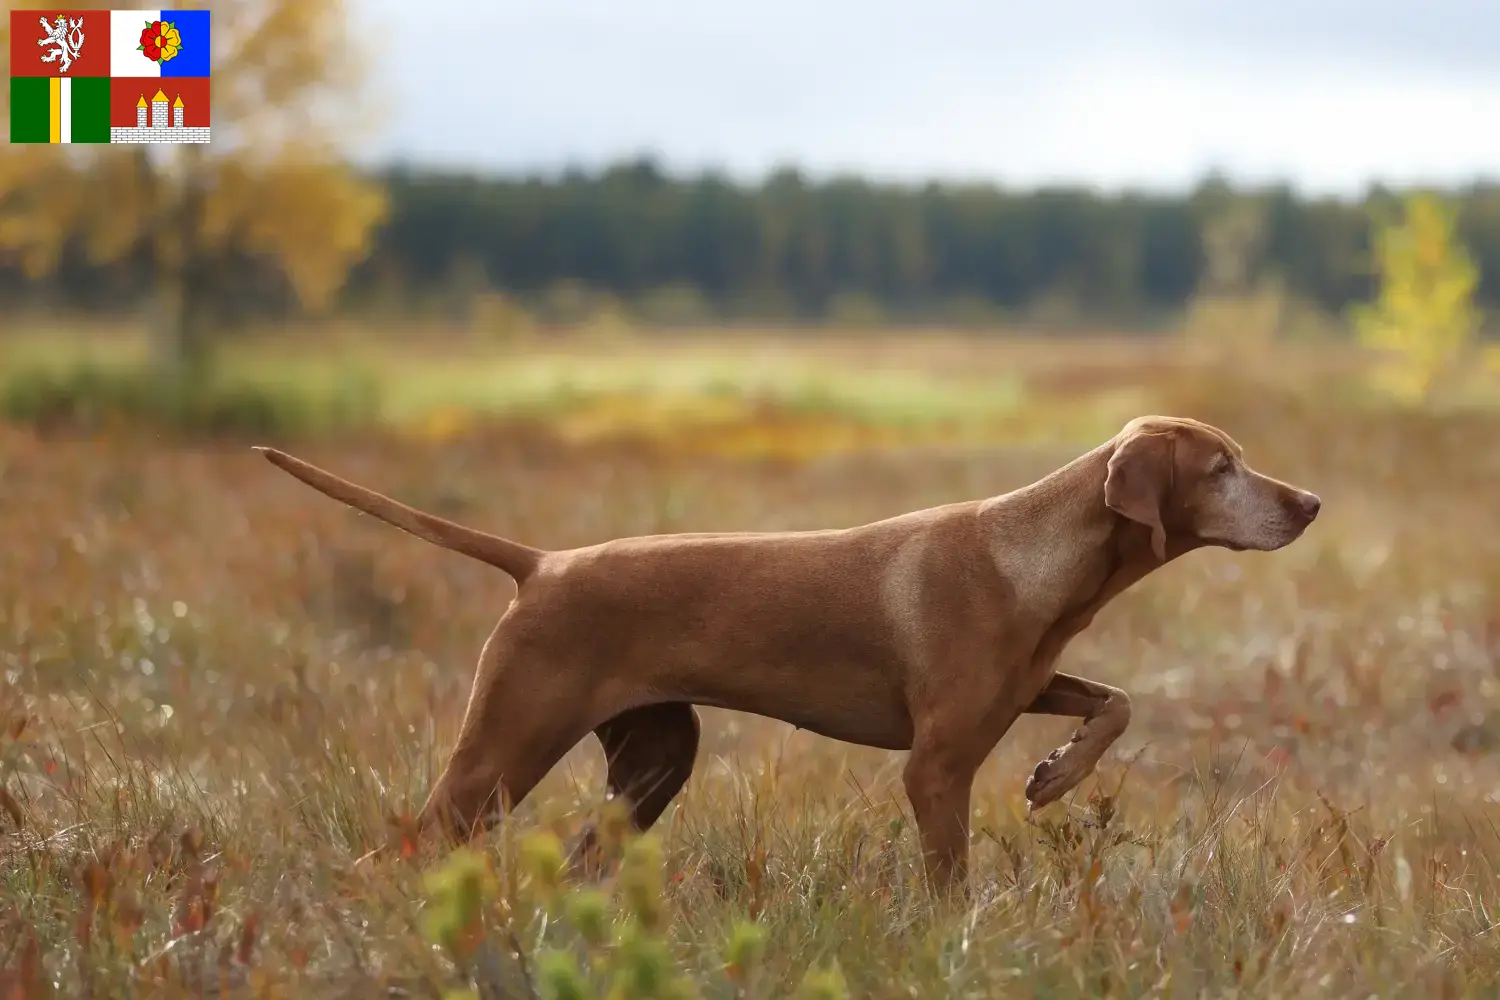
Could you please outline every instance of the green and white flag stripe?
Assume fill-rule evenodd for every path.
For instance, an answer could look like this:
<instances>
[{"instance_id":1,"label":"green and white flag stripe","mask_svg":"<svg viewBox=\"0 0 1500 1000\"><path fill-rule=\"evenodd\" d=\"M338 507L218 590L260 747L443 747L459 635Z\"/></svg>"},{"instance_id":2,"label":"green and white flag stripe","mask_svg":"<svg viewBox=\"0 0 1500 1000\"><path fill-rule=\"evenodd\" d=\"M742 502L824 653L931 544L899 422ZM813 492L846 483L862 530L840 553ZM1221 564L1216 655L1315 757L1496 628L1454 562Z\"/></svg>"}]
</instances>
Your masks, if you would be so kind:
<instances>
[{"instance_id":1,"label":"green and white flag stripe","mask_svg":"<svg viewBox=\"0 0 1500 1000\"><path fill-rule=\"evenodd\" d=\"M110 77L11 77L12 127L11 142L87 143L110 143Z\"/></svg>"}]
</instances>

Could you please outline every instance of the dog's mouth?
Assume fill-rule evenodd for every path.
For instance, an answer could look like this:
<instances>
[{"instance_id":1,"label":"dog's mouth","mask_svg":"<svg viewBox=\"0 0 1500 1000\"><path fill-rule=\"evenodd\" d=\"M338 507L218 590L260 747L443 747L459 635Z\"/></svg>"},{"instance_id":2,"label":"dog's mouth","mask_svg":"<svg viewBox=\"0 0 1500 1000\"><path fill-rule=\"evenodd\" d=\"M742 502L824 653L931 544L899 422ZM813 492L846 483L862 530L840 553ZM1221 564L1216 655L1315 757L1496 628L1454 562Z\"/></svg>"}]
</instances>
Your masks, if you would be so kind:
<instances>
[{"instance_id":1,"label":"dog's mouth","mask_svg":"<svg viewBox=\"0 0 1500 1000\"><path fill-rule=\"evenodd\" d=\"M1201 540L1207 544L1237 553L1253 551L1275 551L1288 545L1297 540L1303 532L1301 527L1291 530L1278 533L1276 540L1261 544L1253 544L1220 537L1205 537Z\"/></svg>"}]
</instances>

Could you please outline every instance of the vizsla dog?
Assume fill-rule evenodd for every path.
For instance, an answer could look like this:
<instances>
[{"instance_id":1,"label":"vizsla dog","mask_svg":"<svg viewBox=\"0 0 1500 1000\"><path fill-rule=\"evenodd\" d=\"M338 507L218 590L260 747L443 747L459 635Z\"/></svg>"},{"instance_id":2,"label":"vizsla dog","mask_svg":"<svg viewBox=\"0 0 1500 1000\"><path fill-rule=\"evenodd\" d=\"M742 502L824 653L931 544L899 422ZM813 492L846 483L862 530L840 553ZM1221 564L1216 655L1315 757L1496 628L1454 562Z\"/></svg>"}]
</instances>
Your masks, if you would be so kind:
<instances>
[{"instance_id":1,"label":"vizsla dog","mask_svg":"<svg viewBox=\"0 0 1500 1000\"><path fill-rule=\"evenodd\" d=\"M1030 486L1000 496L917 511L852 528L796 532L693 534L624 538L573 550L543 551L423 513L275 450L259 448L272 463L329 496L439 546L499 567L516 580L519 592L483 647L457 744L420 814L419 824L471 836L503 806L519 802L575 743L592 730L606 751L608 791L626 801L637 829L652 826L693 770L700 729L694 704L758 713L837 740L910 753L903 774L932 887L943 891L963 881L967 864L971 784L986 756L1022 713L1077 717L1084 725L1036 767L1025 788L1032 810L1054 802L1082 781L1129 724L1131 700L1118 688L1055 671L1060 652L1107 602L1162 564L1201 546L1270 551L1296 540L1319 513L1319 497L1253 471L1227 433L1194 420L1152 416L1131 421L1113 438Z\"/></svg>"}]
</instances>

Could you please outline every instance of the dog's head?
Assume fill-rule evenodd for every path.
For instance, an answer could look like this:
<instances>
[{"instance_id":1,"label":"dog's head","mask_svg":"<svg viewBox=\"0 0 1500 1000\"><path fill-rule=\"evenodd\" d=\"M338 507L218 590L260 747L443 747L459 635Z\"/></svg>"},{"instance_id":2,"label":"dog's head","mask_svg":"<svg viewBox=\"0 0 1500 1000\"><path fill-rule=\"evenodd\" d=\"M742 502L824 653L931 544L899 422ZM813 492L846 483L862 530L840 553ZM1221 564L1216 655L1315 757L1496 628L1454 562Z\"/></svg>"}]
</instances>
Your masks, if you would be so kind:
<instances>
[{"instance_id":1,"label":"dog's head","mask_svg":"<svg viewBox=\"0 0 1500 1000\"><path fill-rule=\"evenodd\" d=\"M1297 539L1316 517L1322 504L1318 496L1253 471L1244 461L1241 447L1223 431L1191 419L1151 416L1131 420L1113 440L1104 492L1109 509L1151 529L1153 550L1159 560L1166 561L1169 539L1177 552L1208 544L1237 551L1278 549Z\"/></svg>"}]
</instances>

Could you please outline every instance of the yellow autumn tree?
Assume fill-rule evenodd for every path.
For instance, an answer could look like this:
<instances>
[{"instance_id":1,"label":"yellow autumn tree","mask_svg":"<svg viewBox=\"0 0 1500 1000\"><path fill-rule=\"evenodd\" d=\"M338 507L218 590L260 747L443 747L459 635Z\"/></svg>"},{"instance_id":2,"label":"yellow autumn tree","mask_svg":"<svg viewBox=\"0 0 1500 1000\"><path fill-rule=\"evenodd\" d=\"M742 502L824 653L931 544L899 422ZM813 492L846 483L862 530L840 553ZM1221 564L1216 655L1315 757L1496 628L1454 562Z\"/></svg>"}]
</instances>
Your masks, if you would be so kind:
<instances>
[{"instance_id":1,"label":"yellow autumn tree","mask_svg":"<svg viewBox=\"0 0 1500 1000\"><path fill-rule=\"evenodd\" d=\"M157 281L155 330L168 360L197 365L209 360L213 340L212 305L216 285L234 260L248 257L272 263L286 278L302 306L315 311L332 301L352 267L367 255L370 235L385 213L383 190L346 167L335 144L359 123L360 63L342 0L209 0L213 31L212 140L209 145L69 147L8 145L0 156L0 253L10 254L34 278L53 272L68 241L78 241L96 264L145 257ZM8 35L9 17L0 26Z\"/></svg>"},{"instance_id":2,"label":"yellow autumn tree","mask_svg":"<svg viewBox=\"0 0 1500 1000\"><path fill-rule=\"evenodd\" d=\"M1404 197L1400 217L1392 221L1376 220L1373 229L1374 261L1380 284L1376 301L1353 307L1350 316L1362 344L1387 356L1375 374L1384 387L1409 401L1427 403L1453 378L1471 348L1482 317L1473 302L1480 272L1456 233L1456 213L1436 195L1418 192Z\"/></svg>"}]
</instances>

